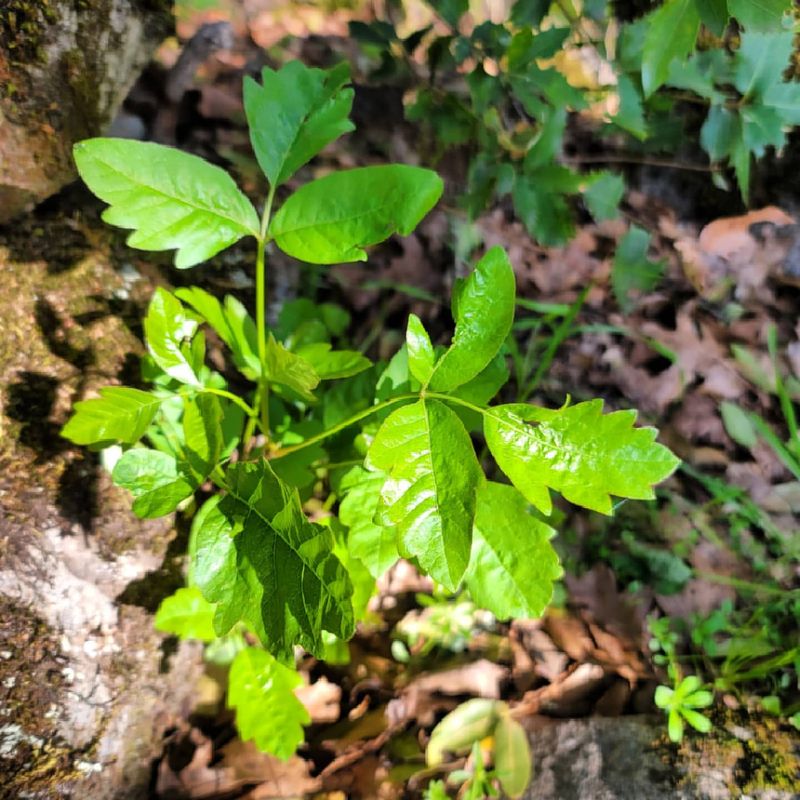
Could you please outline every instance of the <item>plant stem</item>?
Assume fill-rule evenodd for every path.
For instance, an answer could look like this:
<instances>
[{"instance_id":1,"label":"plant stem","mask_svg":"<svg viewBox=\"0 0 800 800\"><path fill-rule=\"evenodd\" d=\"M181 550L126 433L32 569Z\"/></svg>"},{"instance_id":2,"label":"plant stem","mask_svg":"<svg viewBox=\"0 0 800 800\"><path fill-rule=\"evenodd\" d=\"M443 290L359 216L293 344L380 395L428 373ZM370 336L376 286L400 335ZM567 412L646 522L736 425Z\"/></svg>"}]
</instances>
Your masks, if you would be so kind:
<instances>
[{"instance_id":1,"label":"plant stem","mask_svg":"<svg viewBox=\"0 0 800 800\"><path fill-rule=\"evenodd\" d=\"M297 444L278 449L269 454L269 459L278 459L322 441L330 437L365 418L398 403L420 399L419 394L404 394L372 406L356 414L344 421L328 429Z\"/></svg>"},{"instance_id":2,"label":"plant stem","mask_svg":"<svg viewBox=\"0 0 800 800\"><path fill-rule=\"evenodd\" d=\"M255 413L260 412L261 426L265 436L269 437L269 413L268 409L269 389L266 372L266 347L267 343L266 330L266 284L265 249L268 242L268 230L275 193L275 186L271 186L269 191L261 221L261 226L257 249L256 266L256 312L258 355L261 368L261 373L255 401ZM253 426L248 424L251 436Z\"/></svg>"},{"instance_id":3,"label":"plant stem","mask_svg":"<svg viewBox=\"0 0 800 800\"><path fill-rule=\"evenodd\" d=\"M201 389L196 390L200 393L211 394L219 396L230 400L240 407L249 417L253 417L257 415L257 411L242 399L231 392L225 390L208 387L204 387Z\"/></svg>"}]
</instances>

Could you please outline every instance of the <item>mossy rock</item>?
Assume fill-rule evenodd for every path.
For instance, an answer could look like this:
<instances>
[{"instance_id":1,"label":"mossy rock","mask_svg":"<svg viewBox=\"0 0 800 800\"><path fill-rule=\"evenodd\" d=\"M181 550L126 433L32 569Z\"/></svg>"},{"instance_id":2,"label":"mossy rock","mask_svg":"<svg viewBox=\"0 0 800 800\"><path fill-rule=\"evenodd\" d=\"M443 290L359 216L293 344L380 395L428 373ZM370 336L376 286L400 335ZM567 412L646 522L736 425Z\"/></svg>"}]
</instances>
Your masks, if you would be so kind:
<instances>
[{"instance_id":1,"label":"mossy rock","mask_svg":"<svg viewBox=\"0 0 800 800\"><path fill-rule=\"evenodd\" d=\"M102 133L155 48L172 29L171 0L4 0L0 21L0 224L55 193L76 176L70 150L76 141Z\"/></svg>"}]
</instances>

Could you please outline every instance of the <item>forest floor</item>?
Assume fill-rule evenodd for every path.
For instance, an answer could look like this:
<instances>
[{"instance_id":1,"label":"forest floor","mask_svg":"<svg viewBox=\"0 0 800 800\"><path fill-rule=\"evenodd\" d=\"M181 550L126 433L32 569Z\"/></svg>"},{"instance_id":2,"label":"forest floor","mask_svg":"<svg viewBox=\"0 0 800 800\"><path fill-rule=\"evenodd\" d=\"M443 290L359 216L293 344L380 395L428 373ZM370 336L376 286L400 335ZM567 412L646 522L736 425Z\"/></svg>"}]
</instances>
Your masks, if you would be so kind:
<instances>
[{"instance_id":1,"label":"forest floor","mask_svg":"<svg viewBox=\"0 0 800 800\"><path fill-rule=\"evenodd\" d=\"M657 501L622 503L610 519L562 504L556 509L557 547L566 571L552 606L542 619L499 623L464 598L442 597L405 562L384 576L369 619L351 641L348 663L301 663L309 685L300 692L313 720L303 749L285 765L239 740L224 704L222 669L208 660L193 712L176 721L153 768L153 794L158 798L418 797L425 781L424 744L433 724L469 696L506 699L535 738L557 721L649 715L642 747L663 766L658 797L698 784L698 771L719 770L716 791L687 788L685 796L790 797L800 789L800 742L785 710L797 705L800 475L785 453L786 401L800 398L800 289L766 267L760 251L722 276L706 272L697 254L700 227L725 209L698 218L661 199L695 191L679 170L658 177L632 174L620 218L603 223L583 222L569 246L539 247L503 206L470 221L457 207L469 153L453 153L437 165L447 184L445 200L411 236L374 249L368 262L300 273L277 255L271 261L271 298L302 296L342 304L352 315L351 339L377 358L390 355L400 343L408 312L416 313L435 337L450 325L445 301L455 278L466 272L475 246L503 245L515 269L520 300L512 374L528 400L549 406L602 396L608 410L634 407L683 461L683 467L659 489ZM230 166L246 190L260 189L242 118L241 79L258 59L295 57L322 66L336 53L360 63L347 34L348 14L307 5L287 11L274 2L244 18L238 3L216 2L212 10L184 10L177 32L186 41L203 21L225 18L233 23L235 45L205 61L180 104L163 101L163 77L177 56L177 43L168 43L130 96L127 112L159 130L160 139ZM356 132L325 151L310 172L319 175L333 167L425 159L424 143L403 117L401 91L370 86L357 75ZM668 742L665 717L652 703L656 685L669 683L664 666L670 658L718 689L709 736L688 733L679 745ZM656 289L634 297L622 308L612 283L613 253L632 223L652 234L649 261L664 268ZM49 348L80 372L87 348L107 341L90 309L42 307L37 324L50 327ZM164 258L127 250L131 291L126 302L103 310L126 321L132 350L149 287L189 281ZM252 301L252 253L241 246L192 272L190 281ZM19 402L20 445L40 448L68 412L56 379L45 387L54 399L40 418L49 420L47 431L33 431ZM98 229L98 204L79 194L81 205L60 228L66 243ZM171 580L153 586L154 593L169 594L177 571L171 563ZM463 759L447 763L447 771L464 767ZM125 237L111 232L117 252ZM609 731L632 731L621 721ZM55 456L44 448L37 463Z\"/></svg>"}]
</instances>

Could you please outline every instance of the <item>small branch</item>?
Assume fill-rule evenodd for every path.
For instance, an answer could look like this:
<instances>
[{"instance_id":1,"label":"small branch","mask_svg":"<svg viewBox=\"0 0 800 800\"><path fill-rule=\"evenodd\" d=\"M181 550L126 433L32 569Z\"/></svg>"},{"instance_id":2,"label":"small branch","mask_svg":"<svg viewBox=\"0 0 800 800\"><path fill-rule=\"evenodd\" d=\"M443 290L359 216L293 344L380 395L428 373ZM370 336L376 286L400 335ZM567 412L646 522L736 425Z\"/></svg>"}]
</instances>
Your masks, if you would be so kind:
<instances>
[{"instance_id":1,"label":"small branch","mask_svg":"<svg viewBox=\"0 0 800 800\"><path fill-rule=\"evenodd\" d=\"M660 159L621 154L610 154L599 156L583 156L563 158L564 163L577 166L594 163L607 164L617 163L622 164L635 164L698 172L711 173L718 171L716 167L708 165L691 164Z\"/></svg>"}]
</instances>

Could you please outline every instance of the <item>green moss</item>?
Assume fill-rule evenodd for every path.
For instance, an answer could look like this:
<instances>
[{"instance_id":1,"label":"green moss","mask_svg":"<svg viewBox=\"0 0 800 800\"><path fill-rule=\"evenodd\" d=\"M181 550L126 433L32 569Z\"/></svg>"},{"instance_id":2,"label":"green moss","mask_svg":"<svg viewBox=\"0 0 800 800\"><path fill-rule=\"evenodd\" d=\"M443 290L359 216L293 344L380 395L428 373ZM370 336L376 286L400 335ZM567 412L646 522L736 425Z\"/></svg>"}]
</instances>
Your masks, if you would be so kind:
<instances>
[{"instance_id":1,"label":"green moss","mask_svg":"<svg viewBox=\"0 0 800 800\"><path fill-rule=\"evenodd\" d=\"M0 41L6 42L9 62L19 64L32 63L42 63L44 55L44 37L49 25L56 21L57 15L54 6L56 0L5 0L5 6L0 18Z\"/></svg>"}]
</instances>

